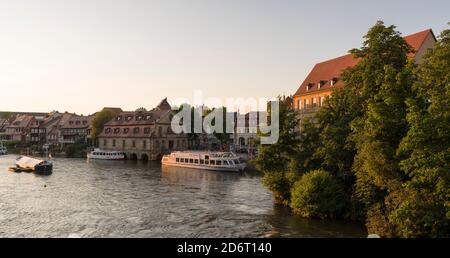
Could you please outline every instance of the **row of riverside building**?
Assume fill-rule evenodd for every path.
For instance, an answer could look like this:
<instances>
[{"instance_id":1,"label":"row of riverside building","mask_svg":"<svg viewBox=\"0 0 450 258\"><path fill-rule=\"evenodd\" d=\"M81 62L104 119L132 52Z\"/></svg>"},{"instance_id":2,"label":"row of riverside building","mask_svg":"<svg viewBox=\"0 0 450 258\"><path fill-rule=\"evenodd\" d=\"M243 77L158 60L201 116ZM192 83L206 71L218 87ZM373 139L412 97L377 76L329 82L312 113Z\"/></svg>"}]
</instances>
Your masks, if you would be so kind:
<instances>
[{"instance_id":1,"label":"row of riverside building","mask_svg":"<svg viewBox=\"0 0 450 258\"><path fill-rule=\"evenodd\" d=\"M79 142L88 143L92 122L94 115L86 116L69 113L68 112L62 113L55 111L48 113L9 112L9 118L0 118L0 140L3 142L15 142L18 144L26 144L39 146L48 145L57 145L70 144ZM0 115L4 116L4 112Z\"/></svg>"},{"instance_id":2,"label":"row of riverside building","mask_svg":"<svg viewBox=\"0 0 450 258\"><path fill-rule=\"evenodd\" d=\"M175 114L167 100L163 99L158 106L148 111L144 108L140 108L135 111L124 111L120 108L105 107L115 114L114 118L105 124L103 131L99 134L95 145L104 150L115 150L124 152L129 159L155 160L160 158L163 154L178 150L195 149L230 149L249 152L254 150L253 141L256 137L258 123L249 118L255 117L249 113L244 115L233 113L235 121L235 130L226 146L222 146L219 140L212 135L202 134L194 139L190 138L187 133L175 134L171 128L171 120ZM91 139L92 123L96 113L86 116L65 112L65 113L54 111L47 113L8 112L8 119L0 118L0 144L8 142L23 146L41 148L63 149L63 147L71 144L78 143L93 147L95 142ZM5 117L5 112L0 112L0 117ZM237 122L238 118L242 119L243 123Z\"/></svg>"}]
</instances>

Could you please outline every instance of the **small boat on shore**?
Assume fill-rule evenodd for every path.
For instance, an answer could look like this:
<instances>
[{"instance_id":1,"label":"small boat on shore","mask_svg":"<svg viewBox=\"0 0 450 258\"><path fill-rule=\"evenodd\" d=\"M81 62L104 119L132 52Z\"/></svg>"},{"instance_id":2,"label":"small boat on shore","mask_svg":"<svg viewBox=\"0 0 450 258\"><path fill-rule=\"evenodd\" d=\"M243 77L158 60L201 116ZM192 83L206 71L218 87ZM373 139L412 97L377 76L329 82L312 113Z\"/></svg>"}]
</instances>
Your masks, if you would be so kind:
<instances>
[{"instance_id":1,"label":"small boat on shore","mask_svg":"<svg viewBox=\"0 0 450 258\"><path fill-rule=\"evenodd\" d=\"M242 162L234 153L230 152L202 152L186 151L184 152L174 152L168 155L164 155L162 159L162 165L169 166L192 168L197 169L219 171L224 171L237 172L242 171L246 168L246 163Z\"/></svg>"},{"instance_id":2,"label":"small boat on shore","mask_svg":"<svg viewBox=\"0 0 450 258\"><path fill-rule=\"evenodd\" d=\"M123 152L117 151L109 151L98 149L94 149L94 150L87 154L87 158L90 159L109 160L123 160L125 159L125 155Z\"/></svg>"},{"instance_id":3,"label":"small boat on shore","mask_svg":"<svg viewBox=\"0 0 450 258\"><path fill-rule=\"evenodd\" d=\"M15 172L33 172L37 174L51 174L52 172L53 164L49 161L47 161L25 156L21 156L16 159L15 164L16 162L16 167L9 168Z\"/></svg>"}]
</instances>

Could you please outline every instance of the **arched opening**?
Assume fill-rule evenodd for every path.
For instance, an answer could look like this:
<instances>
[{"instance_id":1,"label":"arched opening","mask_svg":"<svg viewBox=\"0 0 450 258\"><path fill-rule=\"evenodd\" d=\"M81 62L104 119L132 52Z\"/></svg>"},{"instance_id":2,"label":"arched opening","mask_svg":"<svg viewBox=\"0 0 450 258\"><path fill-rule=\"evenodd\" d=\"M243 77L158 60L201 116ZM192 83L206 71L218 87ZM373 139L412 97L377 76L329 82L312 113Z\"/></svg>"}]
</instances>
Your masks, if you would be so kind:
<instances>
[{"instance_id":1,"label":"arched opening","mask_svg":"<svg viewBox=\"0 0 450 258\"><path fill-rule=\"evenodd\" d=\"M123 153L125 161L126 160L128 159L127 153Z\"/></svg>"},{"instance_id":2,"label":"arched opening","mask_svg":"<svg viewBox=\"0 0 450 258\"><path fill-rule=\"evenodd\" d=\"M133 153L132 155L131 153L131 158L129 159L133 160L137 160L138 158L137 154Z\"/></svg>"},{"instance_id":3,"label":"arched opening","mask_svg":"<svg viewBox=\"0 0 450 258\"><path fill-rule=\"evenodd\" d=\"M141 160L144 161L148 161L149 159L148 155L144 153L144 154L141 155Z\"/></svg>"},{"instance_id":4,"label":"arched opening","mask_svg":"<svg viewBox=\"0 0 450 258\"><path fill-rule=\"evenodd\" d=\"M246 145L245 142L245 138L241 137L239 139L239 145L241 146L245 146Z\"/></svg>"}]
</instances>

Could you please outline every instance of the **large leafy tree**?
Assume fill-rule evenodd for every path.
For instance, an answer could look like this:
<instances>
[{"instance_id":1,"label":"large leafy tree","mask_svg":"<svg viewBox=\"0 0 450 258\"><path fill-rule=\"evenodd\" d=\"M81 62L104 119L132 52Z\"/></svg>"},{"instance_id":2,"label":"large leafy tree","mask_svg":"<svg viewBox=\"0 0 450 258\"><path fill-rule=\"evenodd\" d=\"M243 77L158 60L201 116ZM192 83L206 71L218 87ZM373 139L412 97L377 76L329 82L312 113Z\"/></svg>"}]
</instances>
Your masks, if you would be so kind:
<instances>
[{"instance_id":1,"label":"large leafy tree","mask_svg":"<svg viewBox=\"0 0 450 258\"><path fill-rule=\"evenodd\" d=\"M297 113L286 103L279 98L279 114L274 114L270 108L268 111L269 116L275 115L279 116L279 138L277 143L268 145L259 145L258 150L258 155L253 162L258 170L264 173L263 182L272 192L277 202L289 204L291 186L296 181L289 173L293 158L298 151L299 141L299 130L298 132L299 121L297 117Z\"/></svg>"},{"instance_id":2,"label":"large leafy tree","mask_svg":"<svg viewBox=\"0 0 450 258\"><path fill-rule=\"evenodd\" d=\"M116 115L112 110L107 109L103 109L103 110L97 113L94 118L92 122L92 126L91 137L95 140L96 140L98 136L103 130L106 123L113 119Z\"/></svg>"},{"instance_id":3,"label":"large leafy tree","mask_svg":"<svg viewBox=\"0 0 450 258\"><path fill-rule=\"evenodd\" d=\"M401 195L396 198L390 216L391 222L399 229L398 236L409 237L432 236L436 237L449 236L450 202L450 63L450 30L448 29L442 32L436 45L426 56L423 62L416 71L417 81L412 88L418 97L408 99L408 114L407 118L410 128L406 136L402 141L399 150L399 155L407 157L400 164L401 169L405 172L409 179L404 188Z\"/></svg>"}]
</instances>

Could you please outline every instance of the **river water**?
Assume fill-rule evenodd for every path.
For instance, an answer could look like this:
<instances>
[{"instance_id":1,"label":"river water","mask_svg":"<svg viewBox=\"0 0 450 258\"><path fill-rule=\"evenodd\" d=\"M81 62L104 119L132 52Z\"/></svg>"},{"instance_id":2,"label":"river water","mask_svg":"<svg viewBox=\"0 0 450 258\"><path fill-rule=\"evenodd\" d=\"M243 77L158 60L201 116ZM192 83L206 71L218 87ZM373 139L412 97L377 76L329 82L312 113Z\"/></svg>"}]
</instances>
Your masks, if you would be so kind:
<instances>
[{"instance_id":1,"label":"river water","mask_svg":"<svg viewBox=\"0 0 450 258\"><path fill-rule=\"evenodd\" d=\"M13 166L16 155L0 156L0 237L366 237L366 231L362 225L348 222L311 220L303 219L292 215L288 209L274 205L271 194L262 186L259 174L255 172L247 172L243 174L227 173L175 168L161 168L160 164L155 162L117 161L89 161L82 159L54 159L53 175L47 176L40 176L33 174L8 172L8 167Z\"/></svg>"}]
</instances>

